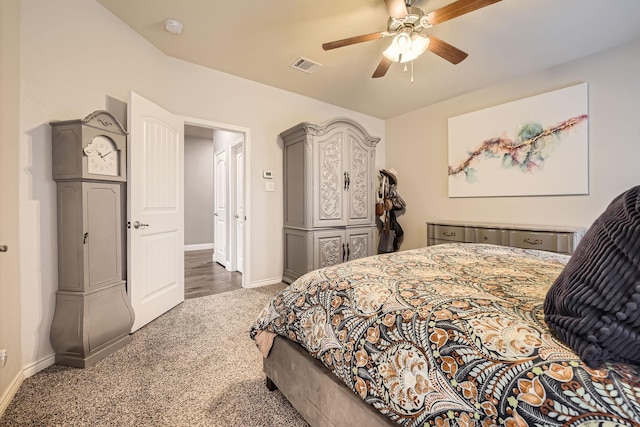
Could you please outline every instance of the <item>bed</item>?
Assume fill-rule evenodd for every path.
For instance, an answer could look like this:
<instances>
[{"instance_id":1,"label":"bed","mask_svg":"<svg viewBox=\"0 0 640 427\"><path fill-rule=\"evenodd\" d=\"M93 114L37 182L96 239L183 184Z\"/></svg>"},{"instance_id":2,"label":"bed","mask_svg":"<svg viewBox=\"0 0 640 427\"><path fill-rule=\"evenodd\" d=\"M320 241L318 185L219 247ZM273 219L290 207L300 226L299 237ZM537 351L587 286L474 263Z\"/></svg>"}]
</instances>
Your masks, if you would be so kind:
<instances>
[{"instance_id":1,"label":"bed","mask_svg":"<svg viewBox=\"0 0 640 427\"><path fill-rule=\"evenodd\" d=\"M583 256L596 257L602 246L594 223L573 257L549 252L483 244L444 244L361 259L307 273L278 294L262 311L250 332L263 355L268 387L279 388L311 425L496 426L640 426L640 365L634 357L635 336L622 343L631 350L621 359L585 359L584 346L570 346L562 328L551 329L544 316L557 313L547 307L549 291L575 269L568 268ZM632 312L640 293L637 271L639 257L631 255L635 270L615 270L631 281L631 292L625 306ZM606 272L621 265L608 254L602 263ZM630 314L634 328L640 325L638 314ZM599 330L607 333L600 320ZM591 331L587 341L595 339Z\"/></svg>"}]
</instances>

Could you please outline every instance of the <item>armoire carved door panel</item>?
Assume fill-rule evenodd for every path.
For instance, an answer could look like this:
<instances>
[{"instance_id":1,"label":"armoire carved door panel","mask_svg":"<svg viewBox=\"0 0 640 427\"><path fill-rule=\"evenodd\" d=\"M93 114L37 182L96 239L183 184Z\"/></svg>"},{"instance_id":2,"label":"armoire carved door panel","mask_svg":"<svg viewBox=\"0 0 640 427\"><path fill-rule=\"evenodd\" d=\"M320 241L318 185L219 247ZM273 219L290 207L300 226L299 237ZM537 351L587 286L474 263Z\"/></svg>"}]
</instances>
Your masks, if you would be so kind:
<instances>
[{"instance_id":1,"label":"armoire carved door panel","mask_svg":"<svg viewBox=\"0 0 640 427\"><path fill-rule=\"evenodd\" d=\"M365 257L373 254L373 228L370 227L366 228L360 228L347 230L346 234L347 250L347 260L353 260Z\"/></svg>"},{"instance_id":2,"label":"armoire carved door panel","mask_svg":"<svg viewBox=\"0 0 640 427\"><path fill-rule=\"evenodd\" d=\"M344 209L345 205L343 193L345 190L344 186L345 178L345 159L343 155L344 133L340 130L334 130L326 135L318 137L313 148L317 171L314 175L314 190L316 203L314 205L314 226L330 226L343 225L345 221Z\"/></svg>"},{"instance_id":3,"label":"armoire carved door panel","mask_svg":"<svg viewBox=\"0 0 640 427\"><path fill-rule=\"evenodd\" d=\"M372 198L372 187L373 166L372 149L363 143L363 141L355 135L350 134L349 137L348 151L349 165L347 180L348 214L348 224L370 224L373 220L372 210L374 205Z\"/></svg>"},{"instance_id":4,"label":"armoire carved door panel","mask_svg":"<svg viewBox=\"0 0 640 427\"><path fill-rule=\"evenodd\" d=\"M314 252L316 256L314 264L314 268L328 267L343 262L343 254L346 250L346 247L344 239L344 232L333 230L322 232L317 232L314 236Z\"/></svg>"}]
</instances>

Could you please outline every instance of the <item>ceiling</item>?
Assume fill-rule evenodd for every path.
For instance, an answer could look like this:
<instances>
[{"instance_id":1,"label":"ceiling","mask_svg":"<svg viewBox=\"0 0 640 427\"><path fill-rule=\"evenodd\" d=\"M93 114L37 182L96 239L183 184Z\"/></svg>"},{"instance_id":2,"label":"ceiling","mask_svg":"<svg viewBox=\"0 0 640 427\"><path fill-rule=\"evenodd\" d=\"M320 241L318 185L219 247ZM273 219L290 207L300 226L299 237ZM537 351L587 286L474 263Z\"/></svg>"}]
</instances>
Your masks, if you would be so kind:
<instances>
[{"instance_id":1,"label":"ceiling","mask_svg":"<svg viewBox=\"0 0 640 427\"><path fill-rule=\"evenodd\" d=\"M428 32L468 53L469 57L456 66L427 51L414 62L414 82L410 83L410 73L403 73L403 65L393 64L385 77L377 79L371 77L391 39L376 40L328 51L321 50L322 43L349 37L386 30L387 11L384 0L255 0L244 2L213 0L97 0L105 7L167 55L384 119L389 118L508 79L566 62L635 40L640 39L640 0L505 0L435 26ZM301 56L323 65L310 75L289 66ZM417 0L412 4L427 13L452 2L452 0ZM166 18L178 19L184 26L183 34L175 35L163 30Z\"/></svg>"}]
</instances>

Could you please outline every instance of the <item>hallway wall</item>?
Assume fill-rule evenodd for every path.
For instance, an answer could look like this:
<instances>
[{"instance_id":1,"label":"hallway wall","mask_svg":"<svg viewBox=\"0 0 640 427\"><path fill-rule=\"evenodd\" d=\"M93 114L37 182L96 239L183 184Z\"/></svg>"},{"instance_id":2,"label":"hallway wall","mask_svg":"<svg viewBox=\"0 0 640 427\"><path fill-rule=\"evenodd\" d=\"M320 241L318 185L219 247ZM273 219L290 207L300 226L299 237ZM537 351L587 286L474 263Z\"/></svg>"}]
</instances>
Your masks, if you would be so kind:
<instances>
[{"instance_id":1,"label":"hallway wall","mask_svg":"<svg viewBox=\"0 0 640 427\"><path fill-rule=\"evenodd\" d=\"M213 215L214 207L213 199L214 189L213 163L214 149L214 140L185 135L185 158L184 178L185 182L184 201L185 217L184 240L185 247L200 245L211 245L214 241Z\"/></svg>"}]
</instances>

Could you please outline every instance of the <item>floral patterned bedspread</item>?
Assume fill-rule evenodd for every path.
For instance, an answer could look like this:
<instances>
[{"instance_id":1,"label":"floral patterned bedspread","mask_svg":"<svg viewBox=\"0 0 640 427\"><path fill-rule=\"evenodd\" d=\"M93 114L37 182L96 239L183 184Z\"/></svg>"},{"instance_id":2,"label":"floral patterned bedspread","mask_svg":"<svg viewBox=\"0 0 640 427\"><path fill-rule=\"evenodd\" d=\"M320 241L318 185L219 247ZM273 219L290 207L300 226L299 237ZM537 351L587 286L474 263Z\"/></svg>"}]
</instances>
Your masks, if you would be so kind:
<instances>
[{"instance_id":1,"label":"floral patterned bedspread","mask_svg":"<svg viewBox=\"0 0 640 427\"><path fill-rule=\"evenodd\" d=\"M568 260L567 256L537 251L489 245L445 244L420 249L365 258L307 273L277 295L259 316L251 331L252 338L262 329L285 336L301 344L364 400L400 425L473 426L507 425L514 426L640 426L640 366L620 364L607 365L597 369L588 368L570 349L554 338L544 322L542 305L546 292Z\"/></svg>"}]
</instances>

